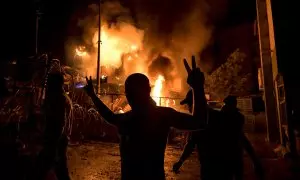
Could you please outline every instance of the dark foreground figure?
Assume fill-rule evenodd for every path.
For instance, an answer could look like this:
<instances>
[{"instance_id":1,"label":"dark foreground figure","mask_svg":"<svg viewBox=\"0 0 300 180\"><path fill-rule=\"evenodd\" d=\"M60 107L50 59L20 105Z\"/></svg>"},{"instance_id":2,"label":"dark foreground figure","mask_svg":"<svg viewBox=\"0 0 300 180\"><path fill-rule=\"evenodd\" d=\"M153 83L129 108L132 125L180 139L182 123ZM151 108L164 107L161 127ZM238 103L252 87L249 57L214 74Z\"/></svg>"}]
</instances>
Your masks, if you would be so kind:
<instances>
[{"instance_id":1,"label":"dark foreground figure","mask_svg":"<svg viewBox=\"0 0 300 180\"><path fill-rule=\"evenodd\" d=\"M198 131L190 133L184 150L178 162L174 164L173 171L178 172L183 163L192 153L195 147L197 147L198 157L201 164L201 176L203 180L212 180L215 178L227 180L243 180L243 150L246 150L253 162L258 178L263 178L263 171L259 160L257 157L251 144L243 132L244 117L237 108L237 101L235 96L228 96L224 101L225 104L220 112L211 109L211 111L209 119L208 128L203 131ZM186 97L181 104L188 104L190 108L192 104L192 97L191 92L188 92Z\"/></svg>"},{"instance_id":2,"label":"dark foreground figure","mask_svg":"<svg viewBox=\"0 0 300 180\"><path fill-rule=\"evenodd\" d=\"M17 165L18 159L17 161L18 149L16 142L15 144L15 139L9 139L6 135L11 133L7 133L8 129L10 130L10 126L6 119L1 119L0 126L0 141L1 145L0 150L0 172L1 176L0 179L7 180L13 178L17 178L17 176L15 172L15 169L17 169ZM9 92L6 86L6 82L4 78L0 76L0 108L1 112L3 107L4 108L9 97ZM0 118L3 118L2 114Z\"/></svg>"},{"instance_id":3,"label":"dark foreground figure","mask_svg":"<svg viewBox=\"0 0 300 180\"><path fill-rule=\"evenodd\" d=\"M165 180L164 165L164 155L170 126L181 129L197 129L202 128L206 118L206 103L203 86L204 80L203 73L196 66L195 60L193 57L192 64L193 69L190 68L185 60L185 65L188 72L188 84L193 88L194 94L194 111L193 116L175 111L174 109L163 107L157 107L149 95L151 90L148 78L145 75L136 73L129 76L125 83L126 96L129 104L132 110L123 114L114 114L95 94L91 79L87 80L87 85L85 88L90 97L91 97L99 112L108 122L114 125L118 128L121 139L120 145L121 163L121 172L122 180Z\"/></svg>"},{"instance_id":4,"label":"dark foreground figure","mask_svg":"<svg viewBox=\"0 0 300 180\"><path fill-rule=\"evenodd\" d=\"M63 76L60 74L50 74L48 78L46 95L45 104L45 111L46 125L44 135L44 139L43 148L38 157L35 171L32 179L37 180L44 180L52 169L53 169L58 180L70 180L67 167L67 159L66 155L68 142L68 138L64 133L65 117L66 99L64 95L63 86Z\"/></svg>"},{"instance_id":5,"label":"dark foreground figure","mask_svg":"<svg viewBox=\"0 0 300 180\"><path fill-rule=\"evenodd\" d=\"M179 173L179 170L185 161L186 160L188 159L196 147L197 147L198 155L198 159L200 163L201 161L201 157L199 151L201 147L201 143L199 142L200 138L204 136L205 135L203 130L199 130L201 131L197 131L189 132L185 146L182 154L178 162L176 162L173 166L173 170L175 173ZM181 101L180 104L183 105L185 104L188 105L189 112L192 113L193 101L193 95L191 89L187 94L184 100ZM202 132L202 136L201 134Z\"/></svg>"},{"instance_id":6,"label":"dark foreground figure","mask_svg":"<svg viewBox=\"0 0 300 180\"><path fill-rule=\"evenodd\" d=\"M223 117L223 121L226 121L228 130L227 131L226 141L229 149L231 153L229 155L232 159L230 163L229 163L231 170L230 172L232 173L231 179L234 178L237 180L242 180L244 171L243 166L243 154L244 150L247 152L253 163L256 174L259 179L263 179L264 175L263 169L259 159L256 155L253 147L248 139L245 135L243 131L244 124L245 120L244 115L242 115L237 107L237 98L234 96L229 96L224 99L225 105L222 107L221 112Z\"/></svg>"}]
</instances>

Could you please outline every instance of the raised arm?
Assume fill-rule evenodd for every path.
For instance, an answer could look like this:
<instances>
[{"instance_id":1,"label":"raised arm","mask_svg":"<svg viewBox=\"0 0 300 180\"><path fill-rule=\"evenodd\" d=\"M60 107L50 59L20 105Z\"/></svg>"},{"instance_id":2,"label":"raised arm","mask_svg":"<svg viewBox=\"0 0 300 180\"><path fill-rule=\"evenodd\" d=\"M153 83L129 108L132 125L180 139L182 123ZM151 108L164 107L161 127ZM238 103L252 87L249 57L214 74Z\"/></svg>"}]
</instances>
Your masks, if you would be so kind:
<instances>
[{"instance_id":1,"label":"raised arm","mask_svg":"<svg viewBox=\"0 0 300 180\"><path fill-rule=\"evenodd\" d=\"M204 75L199 68L196 67L196 63L194 55L192 58L192 70L189 66L185 58L184 60L184 64L188 74L187 82L191 87L193 91L193 116L178 112L174 113L174 119L173 117L171 121L173 127L180 129L194 130L198 129L205 128L205 127L207 123L207 118L208 112L207 103L204 91Z\"/></svg>"},{"instance_id":2,"label":"raised arm","mask_svg":"<svg viewBox=\"0 0 300 180\"><path fill-rule=\"evenodd\" d=\"M188 74L187 82L191 87L193 91L193 116L197 119L201 121L205 121L206 123L207 117L207 101L205 95L204 88L204 84L205 80L203 72L198 68L196 67L196 63L195 56L192 56L192 70L189 66L185 58L184 60L184 64Z\"/></svg>"},{"instance_id":3,"label":"raised arm","mask_svg":"<svg viewBox=\"0 0 300 180\"><path fill-rule=\"evenodd\" d=\"M97 109L100 114L107 122L111 124L116 125L118 124L118 119L116 115L99 99L94 91L94 87L93 86L91 76L89 80L86 76L87 85L84 88L87 94L89 95Z\"/></svg>"}]
</instances>

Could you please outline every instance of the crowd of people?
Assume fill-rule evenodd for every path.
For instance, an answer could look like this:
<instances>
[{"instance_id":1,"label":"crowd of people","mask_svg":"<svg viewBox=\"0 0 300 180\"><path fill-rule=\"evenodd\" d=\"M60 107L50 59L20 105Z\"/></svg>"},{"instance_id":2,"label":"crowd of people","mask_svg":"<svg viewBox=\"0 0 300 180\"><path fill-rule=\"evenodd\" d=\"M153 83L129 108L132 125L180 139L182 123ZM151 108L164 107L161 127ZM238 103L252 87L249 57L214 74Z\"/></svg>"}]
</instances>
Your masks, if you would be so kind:
<instances>
[{"instance_id":1,"label":"crowd of people","mask_svg":"<svg viewBox=\"0 0 300 180\"><path fill-rule=\"evenodd\" d=\"M187 82L190 87L185 99L180 103L189 105L190 114L179 112L171 108L157 106L150 95L151 89L149 80L145 75L138 73L133 74L128 77L125 82L125 95L132 110L122 114L114 114L97 96L94 89L91 77L86 79L87 83L84 89L93 102L99 113L106 121L116 127L120 136L121 176L121 180L165 180L164 161L164 157L170 127L191 132L184 150L178 161L173 165L173 172L178 173L180 168L196 146L200 165L201 180L243 180L243 151L246 150L253 162L254 167L259 179L262 179L264 174L259 160L255 154L253 147L243 132L244 118L237 108L236 96L228 96L224 101L225 104L221 111L215 110L208 106L204 91L204 75L196 65L195 57L192 57L192 68L185 59L184 64L187 71ZM45 101L45 108L46 125L43 148L38 157L36 163L37 169L29 179L36 180L43 180L48 176L50 171L55 172L56 178L60 180L66 180L70 179L68 171L66 153L67 151L68 139L64 132L65 112L66 99L63 90L63 77L58 74L53 74L48 77L47 95Z\"/></svg>"}]
</instances>

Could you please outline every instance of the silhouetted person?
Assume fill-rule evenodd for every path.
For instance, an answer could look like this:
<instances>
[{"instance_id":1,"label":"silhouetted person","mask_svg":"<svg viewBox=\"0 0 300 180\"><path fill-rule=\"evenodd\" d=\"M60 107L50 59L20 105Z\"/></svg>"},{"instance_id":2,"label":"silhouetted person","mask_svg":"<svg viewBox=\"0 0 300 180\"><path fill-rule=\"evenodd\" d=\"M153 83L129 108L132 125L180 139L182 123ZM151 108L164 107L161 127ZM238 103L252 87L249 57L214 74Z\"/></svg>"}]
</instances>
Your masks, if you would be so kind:
<instances>
[{"instance_id":1,"label":"silhouetted person","mask_svg":"<svg viewBox=\"0 0 300 180\"><path fill-rule=\"evenodd\" d=\"M0 150L0 175L1 175L0 179L7 180L17 178L16 174L17 170L17 157L18 153L17 148L18 148L16 143L11 139L9 139L7 135L9 130L10 131L12 130L9 124L10 124L7 120L8 119L1 119L0 126L0 141L1 145ZM2 77L0 77L0 110L4 107L6 102L9 97L9 92L6 85L6 80ZM4 116L0 117L3 118Z\"/></svg>"},{"instance_id":2,"label":"silhouetted person","mask_svg":"<svg viewBox=\"0 0 300 180\"><path fill-rule=\"evenodd\" d=\"M114 114L97 96L94 92L91 77L87 82L86 91L92 99L99 112L104 118L104 119L118 128L121 139L120 144L121 166L121 175L122 180L165 180L164 165L164 155L170 126L181 129L198 129L204 126L204 124L206 117L206 103L203 86L204 80L203 73L196 66L195 60L193 56L192 63L193 69L190 69L185 59L184 63L188 73L187 83L193 88L194 94L194 109L193 116L183 113L178 112L171 108L156 106L150 95L151 88L150 87L149 80L145 75L137 73L130 75L125 82L125 91L128 102L132 110L123 114Z\"/></svg>"},{"instance_id":3,"label":"silhouetted person","mask_svg":"<svg viewBox=\"0 0 300 180\"><path fill-rule=\"evenodd\" d=\"M194 132L190 135L191 139L189 140L179 161L173 165L173 171L177 172L183 163L191 154L195 146L197 145L198 155L201 165L201 180L212 180L216 179L221 180L239 180L243 179L243 150L246 150L254 164L255 170L259 178L263 178L263 170L258 158L256 156L253 148L251 144L248 140L243 131L244 117L237 108L237 101L235 96L229 96L224 100L225 106L223 106L221 111L214 110L209 107L209 112L207 128L203 130ZM186 99L182 102L185 103L190 102L190 93L188 93Z\"/></svg>"},{"instance_id":4,"label":"silhouetted person","mask_svg":"<svg viewBox=\"0 0 300 180\"><path fill-rule=\"evenodd\" d=\"M180 168L183 164L185 160L189 158L189 157L192 153L194 150L196 146L197 148L197 150L199 151L201 147L200 138L203 138L203 134L201 137L201 131L192 131L194 132L189 132L188 136L187 141L182 154L178 162L176 162L173 166L173 171L177 173L178 173ZM190 113L192 112L193 104L193 93L190 89L186 95L185 99L180 102L181 105L187 104ZM200 153L198 152L198 157L200 163L201 161Z\"/></svg>"},{"instance_id":5,"label":"silhouetted person","mask_svg":"<svg viewBox=\"0 0 300 180\"><path fill-rule=\"evenodd\" d=\"M46 123L45 127L43 148L39 155L37 163L37 175L35 178L38 180L44 180L50 171L50 170L54 170L58 180L68 180L70 179L68 174L66 153L67 149L68 141L66 134L64 134L65 118L66 98L64 94L63 86L64 80L62 74L50 74L47 81L46 97L45 102L45 113Z\"/></svg>"},{"instance_id":6,"label":"silhouetted person","mask_svg":"<svg viewBox=\"0 0 300 180\"><path fill-rule=\"evenodd\" d=\"M250 157L253 162L256 173L259 178L263 178L263 170L261 164L254 151L254 149L248 139L245 135L243 129L245 119L243 115L239 111L237 107L237 100L236 96L229 96L225 98L223 102L226 104L221 109L223 116L226 120L228 129L226 135L228 139L227 144L230 150L228 153L228 157L230 157L230 160L227 166L228 170L232 175L231 179L239 180L243 180L243 154L244 150L248 153Z\"/></svg>"}]
</instances>

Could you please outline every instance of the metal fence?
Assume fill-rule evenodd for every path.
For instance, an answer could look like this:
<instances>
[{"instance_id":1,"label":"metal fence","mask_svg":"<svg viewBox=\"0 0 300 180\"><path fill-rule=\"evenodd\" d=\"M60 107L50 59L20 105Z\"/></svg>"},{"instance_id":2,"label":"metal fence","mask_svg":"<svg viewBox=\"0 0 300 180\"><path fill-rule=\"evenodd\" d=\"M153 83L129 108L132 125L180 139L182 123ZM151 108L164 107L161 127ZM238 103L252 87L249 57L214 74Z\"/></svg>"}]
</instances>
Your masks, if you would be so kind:
<instances>
[{"instance_id":1,"label":"metal fence","mask_svg":"<svg viewBox=\"0 0 300 180\"><path fill-rule=\"evenodd\" d=\"M125 111L127 111L129 107L125 94L107 93L105 94L100 94L99 97L112 111L115 111L117 107L121 108L125 108ZM187 108L184 106L180 105L180 101L184 99L183 98L169 97L153 97L152 95L152 99L157 103L157 106L171 107L179 111L182 111L187 112Z\"/></svg>"}]
</instances>

